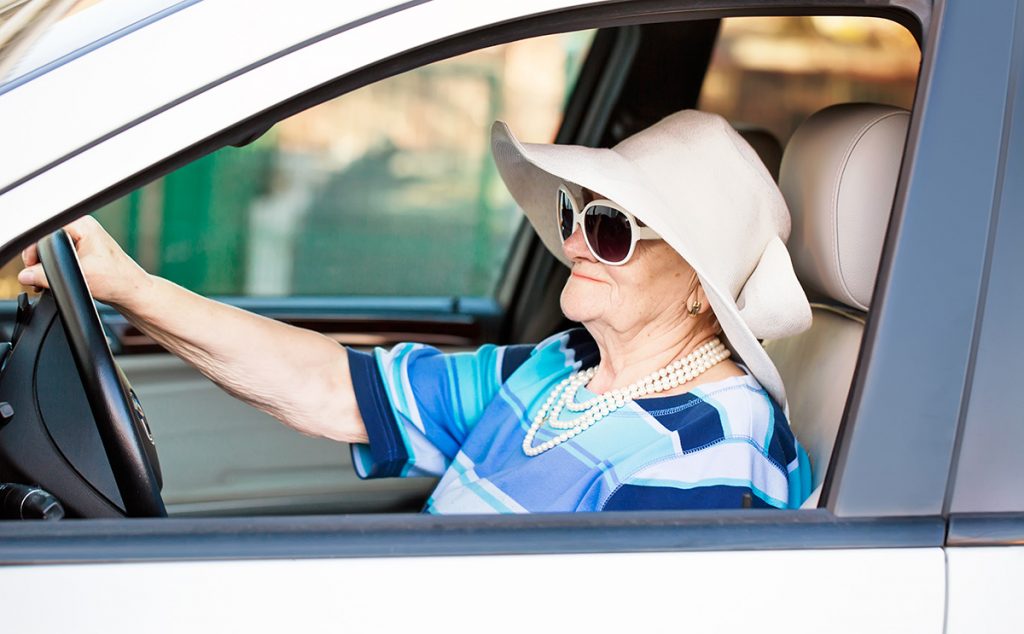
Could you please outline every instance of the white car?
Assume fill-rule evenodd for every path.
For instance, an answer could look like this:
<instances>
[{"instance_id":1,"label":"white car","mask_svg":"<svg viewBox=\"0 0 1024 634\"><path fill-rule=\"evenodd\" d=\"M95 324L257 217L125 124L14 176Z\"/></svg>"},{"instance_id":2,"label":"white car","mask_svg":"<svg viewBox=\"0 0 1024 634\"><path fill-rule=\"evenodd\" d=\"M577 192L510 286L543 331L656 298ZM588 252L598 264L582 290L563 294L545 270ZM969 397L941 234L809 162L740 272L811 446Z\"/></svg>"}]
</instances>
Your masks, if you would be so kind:
<instances>
[{"instance_id":1,"label":"white car","mask_svg":"<svg viewBox=\"0 0 1024 634\"><path fill-rule=\"evenodd\" d=\"M565 274L513 209L488 163L486 129L499 115L530 141L607 145L677 109L700 106L727 114L777 174L795 220L789 247L814 309L813 329L792 339L764 342L786 380L794 430L810 454L818 490L804 509L437 517L416 514L433 481L358 481L344 445L297 435L235 402L102 306L96 314L68 243L50 235L42 249L55 292L0 305L0 321L13 345L0 352L0 481L41 487L63 505L64 521L0 520L0 587L5 588L4 632L74 631L481 630L832 632L1016 632L1023 628L1017 605L1024 582L1024 392L1019 320L1024 308L1021 245L1024 223L1024 0L861 0L379 1L104 0L87 3L22 43L0 73L0 264L74 218L93 212L143 265L241 307L326 333L349 345L384 345L409 338L456 350L489 342L533 342L560 328L557 294ZM911 45L886 59L869 52L894 29ZM390 271L388 262L415 242L419 266ZM827 35L810 56L799 50L803 28ZM46 3L30 2L0 11L0 47L12 13ZM801 74L801 85L773 83L778 68ZM853 90L860 76L875 76L872 91Z\"/></svg>"}]
</instances>

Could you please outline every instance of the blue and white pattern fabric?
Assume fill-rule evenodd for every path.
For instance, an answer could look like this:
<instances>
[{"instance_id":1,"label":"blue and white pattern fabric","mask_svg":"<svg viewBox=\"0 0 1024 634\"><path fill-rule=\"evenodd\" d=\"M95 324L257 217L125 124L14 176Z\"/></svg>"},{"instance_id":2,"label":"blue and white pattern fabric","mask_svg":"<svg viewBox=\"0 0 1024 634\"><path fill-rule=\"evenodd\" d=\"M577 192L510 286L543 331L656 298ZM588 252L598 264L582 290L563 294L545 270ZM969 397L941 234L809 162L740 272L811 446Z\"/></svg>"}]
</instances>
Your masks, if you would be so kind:
<instances>
[{"instance_id":1,"label":"blue and white pattern fabric","mask_svg":"<svg viewBox=\"0 0 1024 634\"><path fill-rule=\"evenodd\" d=\"M588 430L536 457L525 456L521 446L531 421L553 387L572 372L598 363L597 345L583 328L552 336L536 346L483 346L474 352L447 354L421 344L400 344L389 350L377 349L371 354L349 350L349 362L360 411L367 428L369 444L352 444L353 463L360 477L436 476L441 478L424 511L431 513L504 513L761 507L796 508L811 494L810 468L806 454L793 436L783 411L750 375L708 383L682 395L638 399L604 418ZM537 433L536 445L560 433L545 426ZM588 399L594 395L583 388L577 398Z\"/></svg>"}]
</instances>

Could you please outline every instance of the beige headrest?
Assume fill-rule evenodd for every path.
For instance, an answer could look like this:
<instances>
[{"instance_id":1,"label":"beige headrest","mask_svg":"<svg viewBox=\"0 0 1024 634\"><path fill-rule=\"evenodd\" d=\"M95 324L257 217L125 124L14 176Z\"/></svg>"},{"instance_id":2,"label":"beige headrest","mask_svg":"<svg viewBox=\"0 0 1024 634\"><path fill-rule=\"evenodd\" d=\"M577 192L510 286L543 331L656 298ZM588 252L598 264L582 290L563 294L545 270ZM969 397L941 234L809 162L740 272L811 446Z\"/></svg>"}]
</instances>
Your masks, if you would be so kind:
<instances>
[{"instance_id":1,"label":"beige headrest","mask_svg":"<svg viewBox=\"0 0 1024 634\"><path fill-rule=\"evenodd\" d=\"M795 270L806 289L861 310L869 307L898 177L910 113L897 107L863 103L831 106L812 115L794 133L785 150L780 171L780 186L792 215L792 229L788 244Z\"/></svg>"}]
</instances>

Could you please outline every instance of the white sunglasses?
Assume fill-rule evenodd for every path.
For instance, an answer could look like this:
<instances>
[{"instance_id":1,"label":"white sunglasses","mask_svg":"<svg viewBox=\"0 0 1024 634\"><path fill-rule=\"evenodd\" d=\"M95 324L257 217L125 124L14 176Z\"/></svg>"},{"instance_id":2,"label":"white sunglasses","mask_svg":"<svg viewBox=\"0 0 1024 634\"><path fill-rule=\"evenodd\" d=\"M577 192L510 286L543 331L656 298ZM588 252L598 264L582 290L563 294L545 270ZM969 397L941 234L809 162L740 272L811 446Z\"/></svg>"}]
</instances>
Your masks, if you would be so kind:
<instances>
[{"instance_id":1,"label":"white sunglasses","mask_svg":"<svg viewBox=\"0 0 1024 634\"><path fill-rule=\"evenodd\" d=\"M605 199L593 200L580 210L575 199L566 186L561 184L557 194L556 215L561 237L563 242L569 239L577 224L581 226L585 243L592 254L599 261L608 265L617 266L625 264L632 257L637 241L661 239L654 230L641 223L631 214L613 202Z\"/></svg>"}]
</instances>

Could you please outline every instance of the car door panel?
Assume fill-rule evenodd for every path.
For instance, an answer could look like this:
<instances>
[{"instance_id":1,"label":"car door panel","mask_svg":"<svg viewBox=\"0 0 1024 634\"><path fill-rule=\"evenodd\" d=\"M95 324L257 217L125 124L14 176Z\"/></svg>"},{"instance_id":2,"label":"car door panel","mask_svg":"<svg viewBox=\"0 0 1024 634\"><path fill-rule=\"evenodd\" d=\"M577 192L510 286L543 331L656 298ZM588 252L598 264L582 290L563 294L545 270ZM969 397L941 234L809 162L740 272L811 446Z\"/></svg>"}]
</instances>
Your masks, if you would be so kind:
<instances>
[{"instance_id":1,"label":"car door panel","mask_svg":"<svg viewBox=\"0 0 1024 634\"><path fill-rule=\"evenodd\" d=\"M76 615L76 632L119 631L143 622L151 633L192 629L235 631L252 626L262 631L333 630L438 632L464 628L490 632L551 631L623 631L776 632L782 634L828 631L838 633L889 632L937 634L942 631L944 604L943 556L940 548L809 551L624 553L601 555L555 555L337 559L329 560L194 562L32 567L17 566L0 569L0 580L13 603L30 602L44 592L68 598L61 608ZM9 625L18 633L43 631L33 611L19 611ZM116 596L117 610L96 610ZM161 588L155 602L150 588Z\"/></svg>"},{"instance_id":2,"label":"car door panel","mask_svg":"<svg viewBox=\"0 0 1024 634\"><path fill-rule=\"evenodd\" d=\"M163 494L171 515L202 515L260 513L313 513L418 511L437 481L427 478L362 481L355 475L347 443L304 436L227 394L183 361L162 351L154 342L109 308L101 309L119 363L142 402L157 443L165 476ZM343 343L360 347L389 346L402 341L421 341L451 352L481 344L497 324L498 309L494 302L482 299L462 302L448 298L236 298L225 302L286 323L316 331Z\"/></svg>"},{"instance_id":3,"label":"car door panel","mask_svg":"<svg viewBox=\"0 0 1024 634\"><path fill-rule=\"evenodd\" d=\"M189 365L167 353L109 307L98 307L116 358L143 404L159 450L164 474L163 496L171 515L351 513L418 511L437 481L428 478L360 480L353 469L348 444L299 435L276 420L227 394ZM433 344L450 353L477 345L492 336L500 310L492 299L414 298L229 298L222 301L280 321L317 331L342 343L359 347L392 345L401 341L416 341ZM9 338L15 324L16 302L0 302L0 330Z\"/></svg>"},{"instance_id":4,"label":"car door panel","mask_svg":"<svg viewBox=\"0 0 1024 634\"><path fill-rule=\"evenodd\" d=\"M144 406L159 452L164 475L163 496L170 515L258 514L275 513L329 513L418 511L436 482L430 478L420 478L362 481L355 475L347 443L301 435L276 420L230 396L180 359L167 354L149 354L118 357L120 364Z\"/></svg>"}]
</instances>

